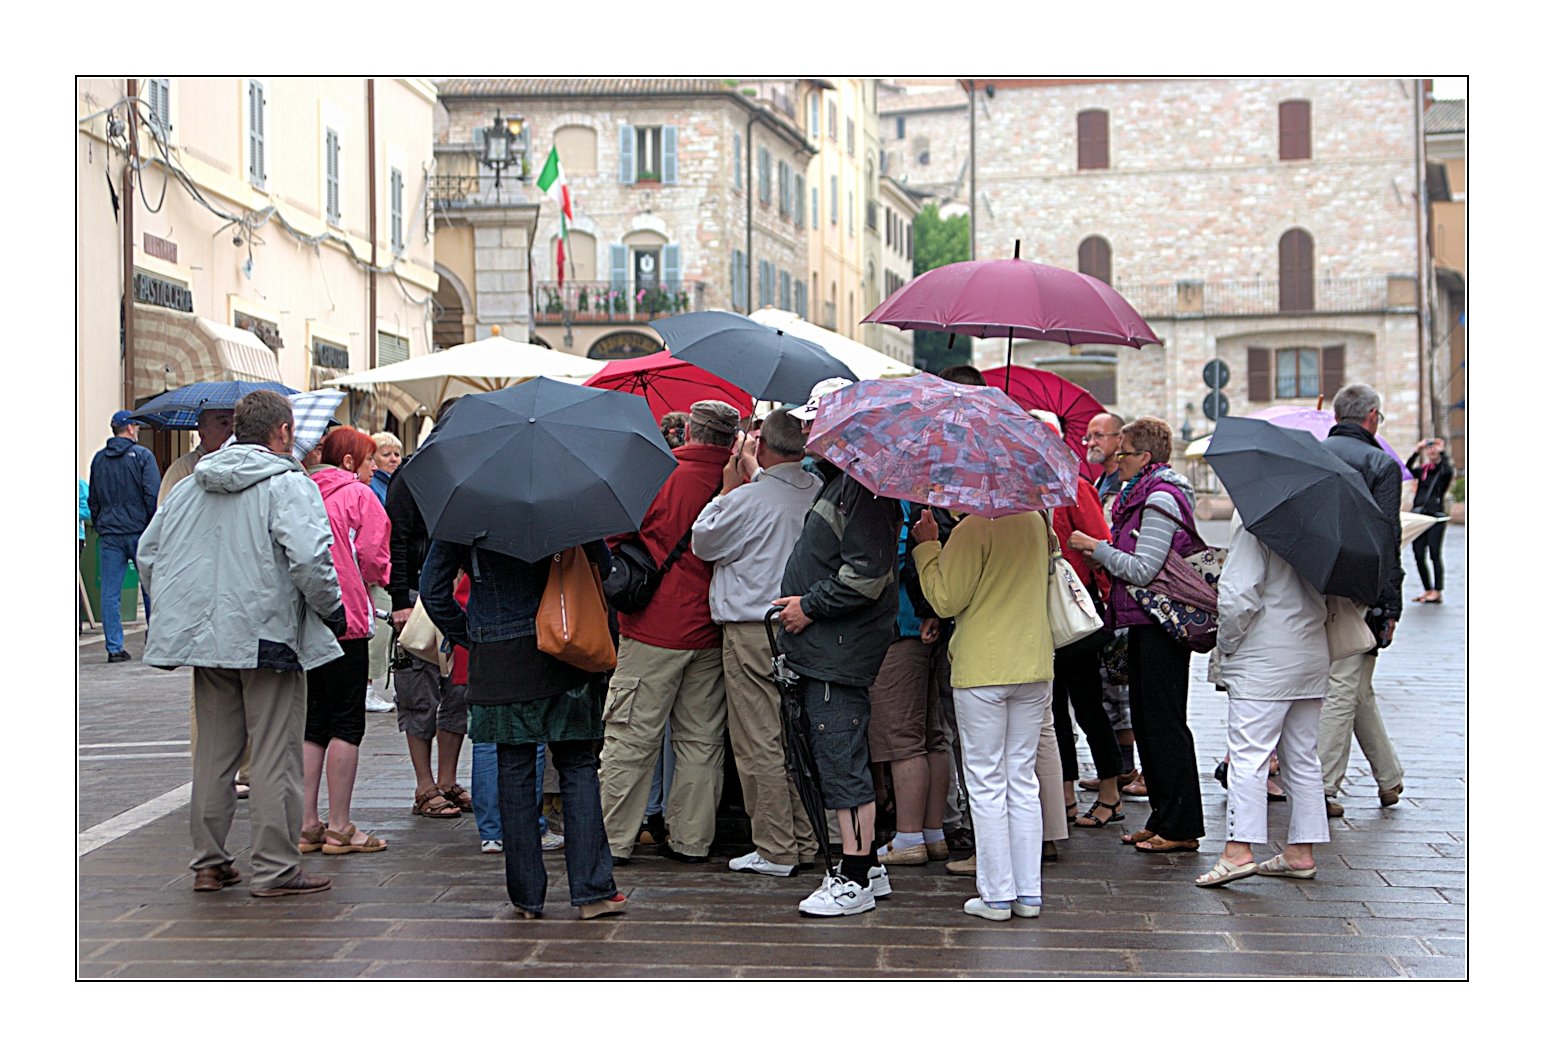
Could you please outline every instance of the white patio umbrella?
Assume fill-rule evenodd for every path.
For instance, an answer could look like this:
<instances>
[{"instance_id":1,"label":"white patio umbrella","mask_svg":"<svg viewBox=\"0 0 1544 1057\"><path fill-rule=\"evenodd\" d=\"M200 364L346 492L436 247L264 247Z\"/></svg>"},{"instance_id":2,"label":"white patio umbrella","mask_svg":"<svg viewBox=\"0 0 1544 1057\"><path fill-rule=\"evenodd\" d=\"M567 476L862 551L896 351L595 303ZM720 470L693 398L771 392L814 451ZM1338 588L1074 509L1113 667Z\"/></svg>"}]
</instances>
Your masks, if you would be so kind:
<instances>
[{"instance_id":1,"label":"white patio umbrella","mask_svg":"<svg viewBox=\"0 0 1544 1057\"><path fill-rule=\"evenodd\" d=\"M330 380L332 386L369 390L379 386L392 386L432 412L446 399L471 393L496 391L539 376L581 384L595 374L605 363L494 335L485 339Z\"/></svg>"},{"instance_id":2,"label":"white patio umbrella","mask_svg":"<svg viewBox=\"0 0 1544 1057\"><path fill-rule=\"evenodd\" d=\"M905 377L919 373L916 368L842 335L812 323L791 312L769 308L764 308L750 314L751 320L815 343L853 370L860 380Z\"/></svg>"}]
</instances>

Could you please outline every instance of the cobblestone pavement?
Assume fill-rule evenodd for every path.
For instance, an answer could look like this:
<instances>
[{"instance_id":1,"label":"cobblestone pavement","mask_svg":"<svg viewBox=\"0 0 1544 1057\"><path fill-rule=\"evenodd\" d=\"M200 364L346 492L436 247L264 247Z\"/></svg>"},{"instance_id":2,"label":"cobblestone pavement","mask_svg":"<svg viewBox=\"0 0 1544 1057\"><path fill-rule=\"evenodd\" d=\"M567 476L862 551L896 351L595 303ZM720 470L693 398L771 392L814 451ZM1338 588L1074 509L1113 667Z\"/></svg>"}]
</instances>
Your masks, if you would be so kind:
<instances>
[{"instance_id":1,"label":"cobblestone pavement","mask_svg":"<svg viewBox=\"0 0 1544 1057\"><path fill-rule=\"evenodd\" d=\"M1060 977L1466 977L1466 572L1464 527L1452 526L1445 544L1449 579L1444 606L1411 606L1374 678L1385 722L1406 767L1406 795L1395 808L1381 809L1365 761L1355 748L1340 818L1312 883L1250 879L1219 890L1198 890L1190 881L1220 852L1225 793L1208 775L1225 750L1225 698L1202 680L1204 665L1195 664L1190 713L1200 760L1210 833L1199 855L1141 855L1118 845L1117 828L1075 831L1045 871L1043 917L997 924L965 916L959 908L974 886L937 865L892 868L894 895L872 913L836 921L800 918L795 905L819 880L731 874L721 854L705 865L675 865L643 847L616 877L632 906L625 916L582 923L567 902L561 854L546 856L551 879L546 919L515 921L504 892L500 857L480 854L473 820L440 821L411 817L411 772L393 714L369 715L354 809L361 826L392 844L386 854L306 858L306 869L334 879L328 894L276 901L248 899L245 884L213 895L191 892L187 812L189 674L106 662L99 635L81 638L79 716L79 974L84 977L825 977ZM248 872L248 833L243 805L231 837L239 869ZM1286 804L1270 808L1276 849L1285 836ZM1140 827L1144 804L1128 801L1126 827ZM1420 590L1406 550L1408 597ZM1227 525L1210 522L1205 535L1218 542ZM462 782L467 785L471 754L462 752ZM127 646L139 658L143 635Z\"/></svg>"}]
</instances>

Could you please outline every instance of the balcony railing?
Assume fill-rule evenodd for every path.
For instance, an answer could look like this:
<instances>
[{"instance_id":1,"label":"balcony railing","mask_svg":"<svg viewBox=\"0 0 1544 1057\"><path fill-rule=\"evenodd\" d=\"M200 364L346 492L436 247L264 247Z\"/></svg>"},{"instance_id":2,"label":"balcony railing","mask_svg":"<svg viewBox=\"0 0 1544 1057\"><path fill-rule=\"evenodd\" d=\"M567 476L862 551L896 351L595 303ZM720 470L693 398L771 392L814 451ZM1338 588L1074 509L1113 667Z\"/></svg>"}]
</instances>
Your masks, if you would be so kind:
<instances>
[{"instance_id":1,"label":"balcony railing","mask_svg":"<svg viewBox=\"0 0 1544 1057\"><path fill-rule=\"evenodd\" d=\"M460 175L450 175L436 174L429 177L429 191L436 209L441 210L464 206L477 200L480 190L480 178L478 174Z\"/></svg>"},{"instance_id":2,"label":"balcony railing","mask_svg":"<svg viewBox=\"0 0 1544 1057\"><path fill-rule=\"evenodd\" d=\"M607 323L615 321L646 321L661 316L687 312L704 304L705 284L693 282L656 283L644 285L568 280L560 288L556 282L536 283L533 315L537 323Z\"/></svg>"},{"instance_id":3,"label":"balcony railing","mask_svg":"<svg viewBox=\"0 0 1544 1057\"><path fill-rule=\"evenodd\" d=\"M1181 316L1244 316L1399 312L1413 310L1415 303L1414 277L1398 275L1343 278L1321 278L1315 282L1308 305L1283 307L1281 284L1275 280L1249 280L1216 282L1182 281L1167 283L1123 283L1116 288L1142 315L1158 318Z\"/></svg>"}]
</instances>

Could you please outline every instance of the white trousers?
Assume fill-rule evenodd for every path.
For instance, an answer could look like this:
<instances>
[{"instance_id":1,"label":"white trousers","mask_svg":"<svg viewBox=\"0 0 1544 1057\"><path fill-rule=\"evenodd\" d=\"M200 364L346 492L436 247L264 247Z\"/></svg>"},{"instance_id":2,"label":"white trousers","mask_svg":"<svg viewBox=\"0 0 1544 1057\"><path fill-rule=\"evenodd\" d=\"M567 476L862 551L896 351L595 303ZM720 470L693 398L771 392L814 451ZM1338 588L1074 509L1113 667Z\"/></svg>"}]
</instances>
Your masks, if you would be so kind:
<instances>
[{"instance_id":1,"label":"white trousers","mask_svg":"<svg viewBox=\"0 0 1544 1057\"><path fill-rule=\"evenodd\" d=\"M1328 843L1330 839L1327 816L1323 804L1323 782L1317 747L1322 699L1262 700L1241 698L1229 695L1228 721L1227 840L1261 845L1268 842L1267 809L1267 779L1271 752L1275 749L1280 767L1278 779L1289 797L1290 813L1287 843L1302 844Z\"/></svg>"},{"instance_id":2,"label":"white trousers","mask_svg":"<svg viewBox=\"0 0 1544 1057\"><path fill-rule=\"evenodd\" d=\"M982 900L1010 901L1019 896L1038 898L1041 894L1041 844L1043 837L1039 783L1035 769L1037 751L1051 706L1051 681L955 689L954 695L966 782L974 825L977 888Z\"/></svg>"}]
</instances>

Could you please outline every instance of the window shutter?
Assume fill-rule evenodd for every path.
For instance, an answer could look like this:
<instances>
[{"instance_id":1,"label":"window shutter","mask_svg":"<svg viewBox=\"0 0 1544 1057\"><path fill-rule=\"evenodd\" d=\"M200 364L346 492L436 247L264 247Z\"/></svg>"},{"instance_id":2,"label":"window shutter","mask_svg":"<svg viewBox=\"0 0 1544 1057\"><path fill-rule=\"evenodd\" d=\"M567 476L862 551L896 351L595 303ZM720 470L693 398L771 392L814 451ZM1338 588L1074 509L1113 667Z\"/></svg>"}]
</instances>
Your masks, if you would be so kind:
<instances>
[{"instance_id":1,"label":"window shutter","mask_svg":"<svg viewBox=\"0 0 1544 1057\"><path fill-rule=\"evenodd\" d=\"M830 139L835 142L838 136L838 116L837 101L831 100L828 106L828 134Z\"/></svg>"},{"instance_id":2,"label":"window shutter","mask_svg":"<svg viewBox=\"0 0 1544 1057\"><path fill-rule=\"evenodd\" d=\"M759 147L758 152L758 196L761 203L770 205L772 174L770 153L767 147Z\"/></svg>"},{"instance_id":3,"label":"window shutter","mask_svg":"<svg viewBox=\"0 0 1544 1057\"><path fill-rule=\"evenodd\" d=\"M819 227L821 216L819 202L819 190L818 185L812 185L811 192L811 227Z\"/></svg>"},{"instance_id":4,"label":"window shutter","mask_svg":"<svg viewBox=\"0 0 1544 1057\"><path fill-rule=\"evenodd\" d=\"M784 311L791 311L791 274L785 270L780 270L779 277L779 308Z\"/></svg>"},{"instance_id":5,"label":"window shutter","mask_svg":"<svg viewBox=\"0 0 1544 1057\"><path fill-rule=\"evenodd\" d=\"M392 168L390 172L390 212L391 246L393 254L400 255L404 249L403 226L403 177L400 169Z\"/></svg>"},{"instance_id":6,"label":"window shutter","mask_svg":"<svg viewBox=\"0 0 1544 1057\"><path fill-rule=\"evenodd\" d=\"M326 165L326 213L328 222L337 226L341 220L341 208L339 178L339 152L340 146L337 131L327 128L325 141Z\"/></svg>"},{"instance_id":7,"label":"window shutter","mask_svg":"<svg viewBox=\"0 0 1544 1057\"><path fill-rule=\"evenodd\" d=\"M662 153L661 183L666 184L676 184L678 180L678 127L670 125L662 126L661 137Z\"/></svg>"},{"instance_id":8,"label":"window shutter","mask_svg":"<svg viewBox=\"0 0 1544 1057\"><path fill-rule=\"evenodd\" d=\"M634 129L626 124L622 124L619 129L619 182L630 185L636 183L636 173L635 152L636 146Z\"/></svg>"},{"instance_id":9,"label":"window shutter","mask_svg":"<svg viewBox=\"0 0 1544 1057\"><path fill-rule=\"evenodd\" d=\"M846 136L847 140L846 144L848 156L855 156L855 125L852 118L846 119Z\"/></svg>"},{"instance_id":10,"label":"window shutter","mask_svg":"<svg viewBox=\"0 0 1544 1057\"><path fill-rule=\"evenodd\" d=\"M662 267L664 283L667 291L674 295L681 289L681 249L679 244L668 244L663 247L662 260Z\"/></svg>"},{"instance_id":11,"label":"window shutter","mask_svg":"<svg viewBox=\"0 0 1544 1057\"><path fill-rule=\"evenodd\" d=\"M1279 310L1285 312L1312 311L1314 307L1313 247L1312 236L1300 229L1291 229L1283 235L1279 243Z\"/></svg>"},{"instance_id":12,"label":"window shutter","mask_svg":"<svg viewBox=\"0 0 1544 1057\"><path fill-rule=\"evenodd\" d=\"M409 358L410 347L408 339L395 335L377 331L377 366L383 366L404 361Z\"/></svg>"},{"instance_id":13,"label":"window shutter","mask_svg":"<svg viewBox=\"0 0 1544 1057\"><path fill-rule=\"evenodd\" d=\"M1109 169L1108 132L1108 111L1092 109L1079 112L1077 116L1078 169Z\"/></svg>"},{"instance_id":14,"label":"window shutter","mask_svg":"<svg viewBox=\"0 0 1544 1057\"><path fill-rule=\"evenodd\" d=\"M739 190L743 188L742 175L742 140L738 132L733 135L733 155L734 189Z\"/></svg>"},{"instance_id":15,"label":"window shutter","mask_svg":"<svg viewBox=\"0 0 1544 1057\"><path fill-rule=\"evenodd\" d=\"M1078 272L1097 278L1109 286L1111 282L1111 271L1110 248L1108 242L1099 236L1092 236L1080 242L1079 251Z\"/></svg>"},{"instance_id":16,"label":"window shutter","mask_svg":"<svg viewBox=\"0 0 1544 1057\"><path fill-rule=\"evenodd\" d=\"M1270 350L1265 348L1251 347L1247 349L1248 363L1248 398L1251 403L1265 403L1271 400L1271 365Z\"/></svg>"},{"instance_id":17,"label":"window shutter","mask_svg":"<svg viewBox=\"0 0 1544 1057\"><path fill-rule=\"evenodd\" d=\"M802 281L795 281L795 311L802 318L807 318L808 311L807 290L807 285Z\"/></svg>"},{"instance_id":18,"label":"window shutter","mask_svg":"<svg viewBox=\"0 0 1544 1057\"><path fill-rule=\"evenodd\" d=\"M171 129L169 103L169 78L154 78L148 80L149 98L151 111L163 130Z\"/></svg>"},{"instance_id":19,"label":"window shutter","mask_svg":"<svg viewBox=\"0 0 1544 1057\"><path fill-rule=\"evenodd\" d=\"M795 211L795 225L802 229L805 225L806 213L804 188L805 188L803 175L795 174L794 179L794 188L793 192Z\"/></svg>"},{"instance_id":20,"label":"window shutter","mask_svg":"<svg viewBox=\"0 0 1544 1057\"><path fill-rule=\"evenodd\" d=\"M256 187L260 189L265 186L266 171L265 167L264 114L264 99L262 85L255 80L249 82L249 181Z\"/></svg>"},{"instance_id":21,"label":"window shutter","mask_svg":"<svg viewBox=\"0 0 1544 1057\"><path fill-rule=\"evenodd\" d=\"M813 93L809 98L809 130L811 139L818 139L820 132L820 98L818 93Z\"/></svg>"},{"instance_id":22,"label":"window shutter","mask_svg":"<svg viewBox=\"0 0 1544 1057\"><path fill-rule=\"evenodd\" d=\"M1309 102L1304 100L1290 100L1279 103L1279 160L1311 159L1311 107Z\"/></svg>"},{"instance_id":23,"label":"window shutter","mask_svg":"<svg viewBox=\"0 0 1544 1057\"><path fill-rule=\"evenodd\" d=\"M612 244L610 248L611 265L610 269L611 277L611 284L615 291L625 293L628 284L627 265L627 250L625 246L620 244Z\"/></svg>"},{"instance_id":24,"label":"window shutter","mask_svg":"<svg viewBox=\"0 0 1544 1057\"><path fill-rule=\"evenodd\" d=\"M744 296L743 271L744 256L742 251L734 249L731 255L731 287L732 307L738 311L744 311L746 302Z\"/></svg>"},{"instance_id":25,"label":"window shutter","mask_svg":"<svg viewBox=\"0 0 1544 1057\"><path fill-rule=\"evenodd\" d=\"M1320 392L1327 401L1332 400L1334 396L1344 384L1345 372L1345 357L1346 349L1344 345L1324 346L1321 356L1321 371Z\"/></svg>"},{"instance_id":26,"label":"window shutter","mask_svg":"<svg viewBox=\"0 0 1544 1057\"><path fill-rule=\"evenodd\" d=\"M834 174L831 178L830 207L831 205L831 224L836 226L839 222L839 177Z\"/></svg>"},{"instance_id":27,"label":"window shutter","mask_svg":"<svg viewBox=\"0 0 1544 1057\"><path fill-rule=\"evenodd\" d=\"M855 234L855 199L854 192L848 191L848 230L849 234Z\"/></svg>"}]
</instances>

